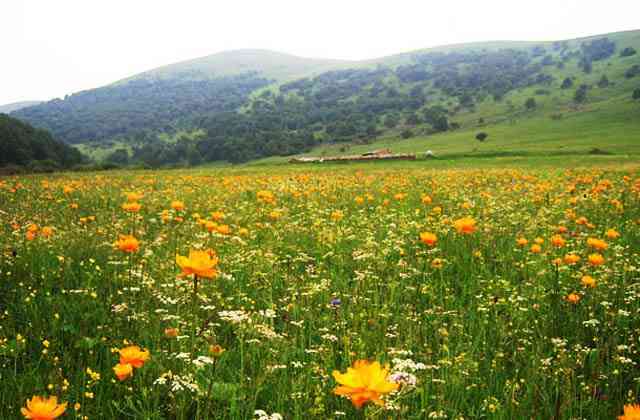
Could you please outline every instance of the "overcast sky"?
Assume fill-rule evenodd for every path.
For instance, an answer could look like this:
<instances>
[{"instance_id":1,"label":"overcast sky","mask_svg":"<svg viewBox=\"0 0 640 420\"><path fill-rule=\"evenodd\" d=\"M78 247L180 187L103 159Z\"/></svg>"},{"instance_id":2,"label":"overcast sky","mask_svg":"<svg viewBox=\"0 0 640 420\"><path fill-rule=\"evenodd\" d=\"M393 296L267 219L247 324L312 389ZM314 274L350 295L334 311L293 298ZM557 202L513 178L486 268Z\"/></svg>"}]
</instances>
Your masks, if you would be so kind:
<instances>
[{"instance_id":1,"label":"overcast sky","mask_svg":"<svg viewBox=\"0 0 640 420\"><path fill-rule=\"evenodd\" d=\"M623 30L640 29L640 1L634 0L481 0L417 0L413 1L339 0L306 1L302 0L184 0L176 1L154 0L2 0L0 24L0 104L24 100L45 100L82 90L100 86L158 66L232 49L249 48L270 49L302 56L359 60L383 56L416 49L453 43L494 40L556 40Z\"/></svg>"}]
</instances>

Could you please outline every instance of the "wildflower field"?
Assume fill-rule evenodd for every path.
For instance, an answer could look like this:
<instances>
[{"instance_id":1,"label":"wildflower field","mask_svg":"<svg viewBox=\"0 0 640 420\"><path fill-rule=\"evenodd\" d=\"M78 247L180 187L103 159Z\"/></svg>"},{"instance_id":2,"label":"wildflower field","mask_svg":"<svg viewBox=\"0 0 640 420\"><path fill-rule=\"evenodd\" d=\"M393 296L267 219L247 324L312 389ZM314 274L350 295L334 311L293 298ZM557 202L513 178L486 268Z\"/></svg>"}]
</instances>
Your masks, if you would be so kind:
<instances>
[{"instance_id":1,"label":"wildflower field","mask_svg":"<svg viewBox=\"0 0 640 420\"><path fill-rule=\"evenodd\" d=\"M327 170L149 171L0 178L0 419L355 419L359 418L402 419L593 419L638 418L640 383L640 174L637 168L441 170L369 167L362 169L344 167Z\"/></svg>"}]
</instances>

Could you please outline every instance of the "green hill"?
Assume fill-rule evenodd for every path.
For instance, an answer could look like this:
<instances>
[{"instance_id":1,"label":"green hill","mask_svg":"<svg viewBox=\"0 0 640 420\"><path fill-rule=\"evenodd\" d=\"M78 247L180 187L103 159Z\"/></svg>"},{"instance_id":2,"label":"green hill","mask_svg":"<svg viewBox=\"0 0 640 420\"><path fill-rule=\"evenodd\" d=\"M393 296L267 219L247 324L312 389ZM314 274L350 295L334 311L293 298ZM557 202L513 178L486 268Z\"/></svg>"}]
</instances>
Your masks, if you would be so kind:
<instances>
[{"instance_id":1,"label":"green hill","mask_svg":"<svg viewBox=\"0 0 640 420\"><path fill-rule=\"evenodd\" d=\"M640 31L629 31L565 41L545 42L498 41L447 46L409 52L374 60L355 62L301 58L263 50L232 51L159 68L110 85L18 111L12 114L50 130L61 139L81 145L84 151L101 150L100 156L117 155L119 162L138 161L151 165L190 164L221 160L239 162L271 156L288 156L301 153L348 153L385 145L399 151L421 151L424 147L449 156L472 153L558 153L578 149L585 153L597 148L619 151L637 151L635 140L640 134L640 101L632 99L640 84ZM484 143L473 139L482 130L489 136Z\"/></svg>"},{"instance_id":2,"label":"green hill","mask_svg":"<svg viewBox=\"0 0 640 420\"><path fill-rule=\"evenodd\" d=\"M241 74L255 72L259 75L270 80L281 81L320 73L335 68L351 66L353 62L339 60L304 58L268 50L250 49L229 51L165 66L126 79L116 83L125 83L132 80L145 79L149 80L183 78L188 78L196 80L211 79L222 77L235 76Z\"/></svg>"},{"instance_id":3,"label":"green hill","mask_svg":"<svg viewBox=\"0 0 640 420\"><path fill-rule=\"evenodd\" d=\"M31 170L50 170L70 167L83 162L83 156L75 149L61 142L54 140L50 134L44 130L35 128L30 125L4 114L0 114L0 173L8 172L7 166L17 171L21 167Z\"/></svg>"}]
</instances>

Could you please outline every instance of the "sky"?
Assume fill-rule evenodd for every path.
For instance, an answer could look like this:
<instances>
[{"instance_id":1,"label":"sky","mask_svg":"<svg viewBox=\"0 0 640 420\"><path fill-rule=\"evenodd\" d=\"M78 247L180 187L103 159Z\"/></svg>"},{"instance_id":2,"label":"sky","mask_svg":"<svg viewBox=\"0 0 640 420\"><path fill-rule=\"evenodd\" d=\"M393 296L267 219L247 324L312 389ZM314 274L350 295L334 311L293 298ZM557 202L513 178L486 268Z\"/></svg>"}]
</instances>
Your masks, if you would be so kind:
<instances>
[{"instance_id":1,"label":"sky","mask_svg":"<svg viewBox=\"0 0 640 420\"><path fill-rule=\"evenodd\" d=\"M558 40L625 30L640 29L640 2L631 0L481 0L397 0L393 1L327 0L318 1L296 0L182 0L178 1L156 0L3 0L0 23L1 56L0 65L0 104L26 100L45 100L104 85L156 67L227 50L247 48L269 49L305 57L361 60L375 58L412 50L455 43L496 40Z\"/></svg>"}]
</instances>

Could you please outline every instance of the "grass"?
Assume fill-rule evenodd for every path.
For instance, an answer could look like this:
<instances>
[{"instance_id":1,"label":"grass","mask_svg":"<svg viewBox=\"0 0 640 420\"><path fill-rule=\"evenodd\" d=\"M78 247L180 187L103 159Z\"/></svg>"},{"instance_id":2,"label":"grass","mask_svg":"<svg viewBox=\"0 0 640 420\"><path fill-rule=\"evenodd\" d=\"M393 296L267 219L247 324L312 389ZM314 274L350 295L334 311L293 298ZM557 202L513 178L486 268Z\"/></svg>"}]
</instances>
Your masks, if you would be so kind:
<instances>
[{"instance_id":1,"label":"grass","mask_svg":"<svg viewBox=\"0 0 640 420\"><path fill-rule=\"evenodd\" d=\"M627 403L638 402L637 339L639 320L640 173L637 161L619 155L577 157L469 158L346 165L250 166L168 171L134 171L7 178L0 181L0 291L0 418L21 418L20 409L33 395L52 395L67 403L65 418L230 419L272 418L275 412L286 418L491 418L615 418ZM335 395L334 370L343 372L358 359L379 361L402 380L397 392L381 395L385 405L367 404L358 410L348 399ZM218 258L213 279L183 275L175 257L197 249L214 251ZM119 349L132 345L149 350L150 358L121 381L114 374ZM113 245L121 234L134 235L140 242L130 254ZM128 212L121 208L129 191L141 194L139 211ZM475 229L465 235L457 227L462 217L473 217ZM422 243L420 232L434 233L436 244ZM605 257L600 266L588 260L595 252ZM595 279L595 286L582 280L585 274ZM567 262L566 255L579 255L579 261ZM554 234L565 240L552 245ZM588 244L588 237L605 241Z\"/></svg>"}]
</instances>

